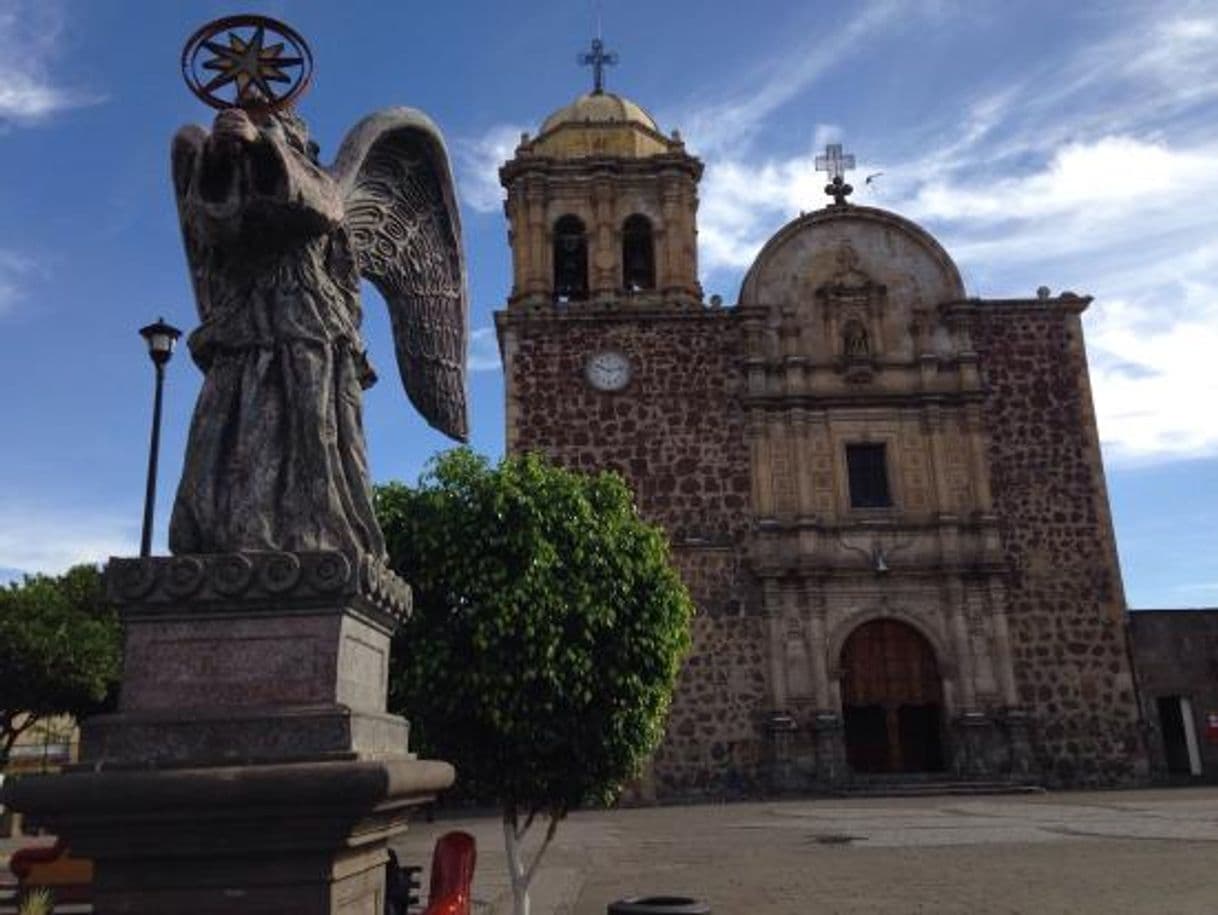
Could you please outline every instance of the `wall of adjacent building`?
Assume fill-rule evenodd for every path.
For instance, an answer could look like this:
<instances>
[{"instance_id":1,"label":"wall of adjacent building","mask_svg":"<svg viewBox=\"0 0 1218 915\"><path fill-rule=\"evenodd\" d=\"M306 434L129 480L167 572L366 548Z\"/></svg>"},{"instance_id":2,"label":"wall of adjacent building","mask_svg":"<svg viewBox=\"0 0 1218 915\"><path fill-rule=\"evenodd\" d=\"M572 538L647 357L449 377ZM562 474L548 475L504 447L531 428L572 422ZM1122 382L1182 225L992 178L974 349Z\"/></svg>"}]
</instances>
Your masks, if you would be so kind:
<instances>
[{"instance_id":1,"label":"wall of adjacent building","mask_svg":"<svg viewBox=\"0 0 1218 915\"><path fill-rule=\"evenodd\" d=\"M1190 701L1202 772L1200 777L1207 781L1218 781L1218 732L1208 727L1210 716L1218 716L1218 609L1200 610L1144 610L1129 612L1129 626L1141 699L1148 732L1147 742L1153 775L1159 780L1168 780L1167 763L1158 708L1159 697L1183 697Z\"/></svg>"}]
</instances>

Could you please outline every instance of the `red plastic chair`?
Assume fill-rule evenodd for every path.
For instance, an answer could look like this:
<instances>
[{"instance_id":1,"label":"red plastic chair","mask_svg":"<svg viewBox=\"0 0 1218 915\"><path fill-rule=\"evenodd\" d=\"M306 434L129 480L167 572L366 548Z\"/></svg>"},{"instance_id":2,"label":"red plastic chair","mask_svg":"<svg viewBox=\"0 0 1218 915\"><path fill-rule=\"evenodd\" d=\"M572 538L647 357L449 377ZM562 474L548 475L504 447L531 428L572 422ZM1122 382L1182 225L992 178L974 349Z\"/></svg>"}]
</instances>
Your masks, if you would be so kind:
<instances>
[{"instance_id":1,"label":"red plastic chair","mask_svg":"<svg viewBox=\"0 0 1218 915\"><path fill-rule=\"evenodd\" d=\"M428 906L422 915L471 915L471 890L476 860L476 844L472 835L458 830L444 834L437 840L433 854Z\"/></svg>"},{"instance_id":2,"label":"red plastic chair","mask_svg":"<svg viewBox=\"0 0 1218 915\"><path fill-rule=\"evenodd\" d=\"M46 888L53 891L56 901L64 903L86 903L92 900L93 860L73 857L65 840L59 837L54 844L24 847L13 853L8 867L17 878L21 897L34 888Z\"/></svg>"}]
</instances>

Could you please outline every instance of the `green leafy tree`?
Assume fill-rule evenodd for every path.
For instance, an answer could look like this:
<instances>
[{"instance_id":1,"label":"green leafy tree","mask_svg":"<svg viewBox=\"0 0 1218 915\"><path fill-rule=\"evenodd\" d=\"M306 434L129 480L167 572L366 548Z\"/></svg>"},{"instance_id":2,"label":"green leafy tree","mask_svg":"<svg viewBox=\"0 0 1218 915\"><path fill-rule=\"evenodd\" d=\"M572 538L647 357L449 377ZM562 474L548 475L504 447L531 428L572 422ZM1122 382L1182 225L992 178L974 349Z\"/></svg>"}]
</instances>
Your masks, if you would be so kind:
<instances>
[{"instance_id":1,"label":"green leafy tree","mask_svg":"<svg viewBox=\"0 0 1218 915\"><path fill-rule=\"evenodd\" d=\"M587 800L609 801L635 775L660 740L679 666L688 647L692 603L670 562L664 533L638 518L628 486L615 474L582 475L555 467L534 455L507 458L495 467L466 449L457 449L434 461L415 489L395 483L378 488L377 507L394 568L413 586L414 613L395 638L390 700L395 710L410 719L421 750L454 762L466 792L501 805L516 915L528 915L528 886L561 820L572 807ZM550 820L529 864L523 849L524 836L539 814Z\"/></svg>"},{"instance_id":2,"label":"green leafy tree","mask_svg":"<svg viewBox=\"0 0 1218 915\"><path fill-rule=\"evenodd\" d=\"M82 564L59 576L27 576L23 581L0 588L0 768L7 764L12 747L23 732L48 717L66 714L80 719L102 708L119 679L121 659L121 628L116 615L105 601L103 581L97 568Z\"/></svg>"}]
</instances>

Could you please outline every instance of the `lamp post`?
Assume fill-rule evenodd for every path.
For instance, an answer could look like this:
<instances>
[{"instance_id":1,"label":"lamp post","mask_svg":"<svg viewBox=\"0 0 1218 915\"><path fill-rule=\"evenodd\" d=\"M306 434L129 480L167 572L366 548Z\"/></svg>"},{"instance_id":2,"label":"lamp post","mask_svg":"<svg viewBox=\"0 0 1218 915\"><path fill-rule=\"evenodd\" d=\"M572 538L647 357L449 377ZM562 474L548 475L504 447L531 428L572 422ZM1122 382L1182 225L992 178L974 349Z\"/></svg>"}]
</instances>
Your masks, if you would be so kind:
<instances>
[{"instance_id":1,"label":"lamp post","mask_svg":"<svg viewBox=\"0 0 1218 915\"><path fill-rule=\"evenodd\" d=\"M157 472L164 375L164 367L171 357L177 340L182 332L158 318L157 322L141 328L139 332L148 345L149 355L155 367L155 393L143 520L140 556L145 557L150 556Z\"/></svg>"}]
</instances>

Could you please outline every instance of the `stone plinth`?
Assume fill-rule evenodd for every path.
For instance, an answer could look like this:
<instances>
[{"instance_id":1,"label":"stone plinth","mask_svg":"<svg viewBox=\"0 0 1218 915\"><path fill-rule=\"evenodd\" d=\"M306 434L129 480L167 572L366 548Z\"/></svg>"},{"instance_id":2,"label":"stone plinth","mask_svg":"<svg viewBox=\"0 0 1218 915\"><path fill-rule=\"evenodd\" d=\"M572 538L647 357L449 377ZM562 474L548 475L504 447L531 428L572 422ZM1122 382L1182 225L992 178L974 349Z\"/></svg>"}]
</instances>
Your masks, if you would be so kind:
<instances>
[{"instance_id":1,"label":"stone plinth","mask_svg":"<svg viewBox=\"0 0 1218 915\"><path fill-rule=\"evenodd\" d=\"M409 806L425 802L451 783L454 771L446 763L402 759L157 770L81 771L19 780L6 790L6 801L58 834L67 836L75 854L95 860L95 912L99 915L232 915L237 912L252 915L382 915L386 841L404 828Z\"/></svg>"},{"instance_id":2,"label":"stone plinth","mask_svg":"<svg viewBox=\"0 0 1218 915\"><path fill-rule=\"evenodd\" d=\"M118 713L88 720L82 730L82 762L91 766L222 765L330 759L387 758L407 754L408 731L404 719L386 714L390 635L395 624L409 612L410 592L405 584L371 556L355 562L341 552L295 553L265 552L112 560L107 572L108 595L121 607L125 626L124 671Z\"/></svg>"},{"instance_id":3,"label":"stone plinth","mask_svg":"<svg viewBox=\"0 0 1218 915\"><path fill-rule=\"evenodd\" d=\"M124 672L118 711L83 723L80 762L69 774L25 779L6 790L5 802L68 838L75 853L96 860L97 912L130 915L264 913L381 915L386 841L404 828L408 810L451 784L455 773L446 763L416 760L409 752L407 722L386 712L390 634L409 611L410 589L378 560L335 552L294 553L265 552L112 560L107 571L108 594L119 606L125 627Z\"/></svg>"}]
</instances>

